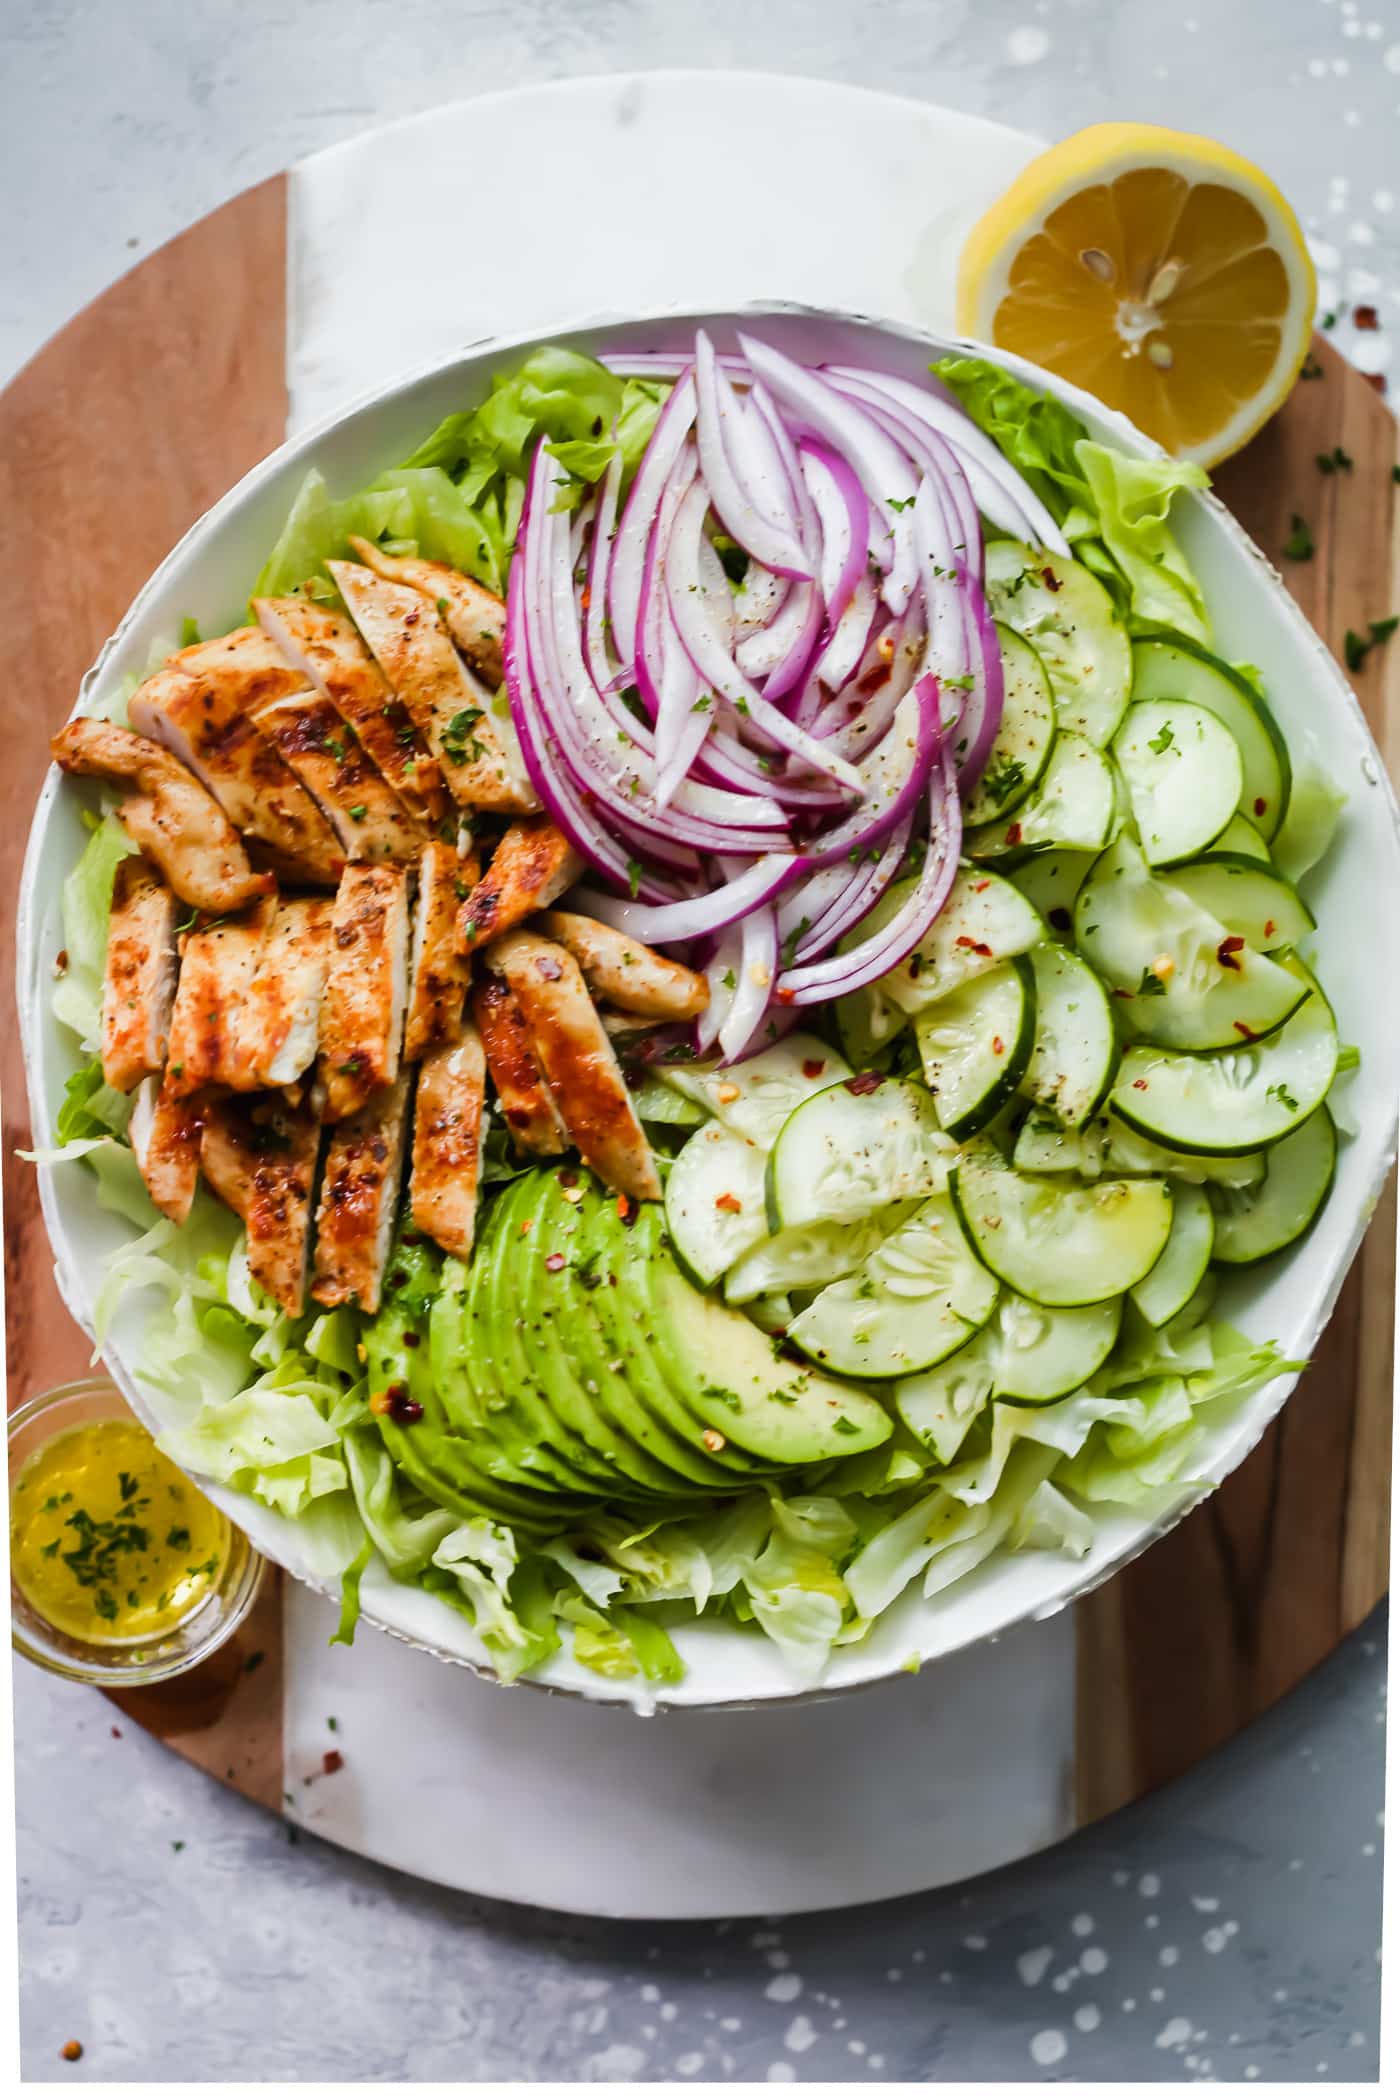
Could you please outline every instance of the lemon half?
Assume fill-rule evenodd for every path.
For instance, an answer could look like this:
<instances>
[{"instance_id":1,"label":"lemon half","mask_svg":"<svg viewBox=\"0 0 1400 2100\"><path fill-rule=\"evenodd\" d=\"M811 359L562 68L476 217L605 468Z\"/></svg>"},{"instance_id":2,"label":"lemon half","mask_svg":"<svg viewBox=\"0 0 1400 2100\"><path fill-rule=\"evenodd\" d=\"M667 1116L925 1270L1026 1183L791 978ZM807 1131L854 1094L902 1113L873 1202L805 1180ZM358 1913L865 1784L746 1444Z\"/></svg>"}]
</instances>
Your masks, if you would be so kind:
<instances>
[{"instance_id":1,"label":"lemon half","mask_svg":"<svg viewBox=\"0 0 1400 2100\"><path fill-rule=\"evenodd\" d=\"M1316 301L1315 275L1297 218L1263 171L1215 141L1150 125L1113 122L1081 131L1035 159L971 231L961 256L958 289L959 329L1040 364L1123 412L1174 455L1210 465L1239 449L1286 397L1308 352Z\"/></svg>"}]
</instances>

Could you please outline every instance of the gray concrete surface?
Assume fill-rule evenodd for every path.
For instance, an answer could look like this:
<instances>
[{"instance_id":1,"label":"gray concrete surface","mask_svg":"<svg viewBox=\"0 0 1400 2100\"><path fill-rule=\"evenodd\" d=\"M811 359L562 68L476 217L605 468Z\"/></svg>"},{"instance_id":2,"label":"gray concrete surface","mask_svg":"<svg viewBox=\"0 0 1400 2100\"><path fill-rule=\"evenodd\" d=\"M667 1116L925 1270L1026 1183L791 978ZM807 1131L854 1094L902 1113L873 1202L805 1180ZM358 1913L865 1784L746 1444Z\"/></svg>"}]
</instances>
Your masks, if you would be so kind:
<instances>
[{"instance_id":1,"label":"gray concrete surface","mask_svg":"<svg viewBox=\"0 0 1400 2100\"><path fill-rule=\"evenodd\" d=\"M287 1833L129 1730L113 1741L104 1704L20 1666L16 1702L23 2032L26 2075L98 2080L270 2078L855 2079L1375 2079L1377 2067L1383 1742L1383 1623L1378 1619L1273 1716L1178 1786L1057 1850L967 1889L819 1919L666 1929L582 1924L433 1891ZM782 67L951 101L1050 134L1123 113L1220 133L1273 171L1304 217L1329 307L1377 304L1382 330L1357 332L1343 311L1337 337L1367 370L1387 370L1400 309L1400 0L1213 0L1193 17L1150 0L815 0L240 0L45 0L40 8L0 7L0 169L5 197L0 377L132 261L243 186L371 124L474 91L637 64ZM77 2067L56 2053L71 2034L86 2044Z\"/></svg>"}]
</instances>

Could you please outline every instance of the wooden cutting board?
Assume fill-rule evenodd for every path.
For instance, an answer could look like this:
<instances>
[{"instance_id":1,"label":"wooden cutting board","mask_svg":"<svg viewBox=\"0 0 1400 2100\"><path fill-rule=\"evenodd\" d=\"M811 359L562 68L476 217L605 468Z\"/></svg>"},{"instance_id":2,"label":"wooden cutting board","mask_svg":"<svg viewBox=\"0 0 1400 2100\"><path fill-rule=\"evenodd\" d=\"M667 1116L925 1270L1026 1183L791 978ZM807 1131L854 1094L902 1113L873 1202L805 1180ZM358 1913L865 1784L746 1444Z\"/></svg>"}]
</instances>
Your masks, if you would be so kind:
<instances>
[{"instance_id":1,"label":"wooden cutting board","mask_svg":"<svg viewBox=\"0 0 1400 2100\"><path fill-rule=\"evenodd\" d=\"M69 713L80 678L141 584L191 522L283 437L287 408L284 364L286 179L281 176L238 198L149 258L76 318L0 396L0 631L22 640L0 700L6 758L0 793L6 983L13 983L13 909L30 817L48 759L47 738ZM1185 1770L1300 1680L1383 1596L1387 1578L1395 1227L1393 1189L1380 1208L1313 1365L1260 1447L1216 1494L1138 1561L1076 1608L1078 1665L1077 1818L1085 1823ZM1220 493L1271 558L1320 634L1340 656L1345 632L1400 607L1396 423L1378 393L1319 339L1316 377L1298 386L1282 413L1217 479ZM210 1773L274 1808L281 1803L281 1609L275 1577L236 1646L191 1680L125 1701L128 1712ZM89 1351L55 1288L33 1173L14 1153L30 1142L18 1032L9 1027L3 1051L5 1266L10 1404L86 1371ZM1400 644L1371 652L1354 683L1393 777L1400 778ZM1306 564L1281 560L1293 513L1304 511L1317 549ZM1355 464L1325 478L1314 462L1339 445Z\"/></svg>"}]
</instances>

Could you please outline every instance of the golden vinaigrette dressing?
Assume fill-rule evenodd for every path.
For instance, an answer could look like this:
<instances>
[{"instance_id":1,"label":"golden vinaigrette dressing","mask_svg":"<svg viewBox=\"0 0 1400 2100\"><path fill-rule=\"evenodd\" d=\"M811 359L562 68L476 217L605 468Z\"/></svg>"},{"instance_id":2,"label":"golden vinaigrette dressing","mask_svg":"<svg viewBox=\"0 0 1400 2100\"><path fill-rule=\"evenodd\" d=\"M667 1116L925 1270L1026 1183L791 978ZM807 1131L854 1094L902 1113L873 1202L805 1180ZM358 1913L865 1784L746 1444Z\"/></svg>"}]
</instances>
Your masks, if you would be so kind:
<instances>
[{"instance_id":1,"label":"golden vinaigrette dressing","mask_svg":"<svg viewBox=\"0 0 1400 2100\"><path fill-rule=\"evenodd\" d=\"M216 1584L232 1540L228 1520L188 1482L135 1420L111 1419L81 1423L61 1432L28 1458L13 1485L11 1495L11 1564L13 1580L34 1609L58 1630L85 1642L114 1643L159 1638L187 1619Z\"/></svg>"}]
</instances>

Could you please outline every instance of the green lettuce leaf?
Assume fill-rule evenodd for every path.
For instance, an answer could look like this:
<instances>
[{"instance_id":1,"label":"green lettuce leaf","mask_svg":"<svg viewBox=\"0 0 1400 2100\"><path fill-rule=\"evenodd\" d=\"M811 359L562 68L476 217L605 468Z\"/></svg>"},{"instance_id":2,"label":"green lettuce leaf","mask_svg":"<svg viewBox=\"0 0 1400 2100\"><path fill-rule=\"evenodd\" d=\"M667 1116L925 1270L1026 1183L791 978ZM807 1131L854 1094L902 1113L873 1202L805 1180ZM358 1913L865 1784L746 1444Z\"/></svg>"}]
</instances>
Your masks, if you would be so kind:
<instances>
[{"instance_id":1,"label":"green lettuce leaf","mask_svg":"<svg viewBox=\"0 0 1400 2100\"><path fill-rule=\"evenodd\" d=\"M1270 854L1279 871L1295 884L1323 858L1333 839L1347 796L1312 757L1306 756L1294 764L1288 804L1282 825L1270 846Z\"/></svg>"},{"instance_id":2,"label":"green lettuce leaf","mask_svg":"<svg viewBox=\"0 0 1400 2100\"><path fill-rule=\"evenodd\" d=\"M75 866L63 883L61 904L67 967L54 989L52 1007L57 1018L79 1036L85 1050L95 1051L100 1041L102 995L113 884L118 861L136 850L116 816L107 814L93 830Z\"/></svg>"},{"instance_id":3,"label":"green lettuce leaf","mask_svg":"<svg viewBox=\"0 0 1400 2100\"><path fill-rule=\"evenodd\" d=\"M1199 584L1167 523L1172 500L1178 489L1205 489L1210 480L1199 464L1162 459L1137 459L1084 437L1075 445L1075 453L1089 487L1099 535L1127 582L1135 619L1169 625L1203 642L1210 642L1211 628Z\"/></svg>"}]
</instances>

